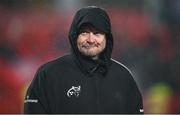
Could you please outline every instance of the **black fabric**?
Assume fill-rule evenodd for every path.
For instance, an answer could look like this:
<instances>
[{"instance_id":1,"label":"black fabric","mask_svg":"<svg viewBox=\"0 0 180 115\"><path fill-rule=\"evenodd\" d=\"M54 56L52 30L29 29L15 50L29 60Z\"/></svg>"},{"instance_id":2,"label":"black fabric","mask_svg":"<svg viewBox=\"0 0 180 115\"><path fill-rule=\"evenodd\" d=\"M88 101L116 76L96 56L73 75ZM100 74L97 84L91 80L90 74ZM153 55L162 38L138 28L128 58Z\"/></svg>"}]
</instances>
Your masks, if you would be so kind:
<instances>
[{"instance_id":1,"label":"black fabric","mask_svg":"<svg viewBox=\"0 0 180 115\"><path fill-rule=\"evenodd\" d=\"M38 100L38 103L32 102L26 102L24 108L24 113L59 113L63 114L68 113L68 114L73 113L81 113L85 114L90 113L102 113L100 114L107 113L111 114L114 113L141 113L139 109L142 109L142 100L141 95L133 78L129 71L125 67L120 64L116 62L111 60L111 65L107 74L105 78L104 76L97 71L92 72L90 78L89 74L84 74L75 62L76 58L74 55L67 55L43 65L39 69L27 92L26 101L31 100ZM80 92L78 97L74 94L70 97L68 97L67 92L73 86L77 87L80 86Z\"/></svg>"}]
</instances>

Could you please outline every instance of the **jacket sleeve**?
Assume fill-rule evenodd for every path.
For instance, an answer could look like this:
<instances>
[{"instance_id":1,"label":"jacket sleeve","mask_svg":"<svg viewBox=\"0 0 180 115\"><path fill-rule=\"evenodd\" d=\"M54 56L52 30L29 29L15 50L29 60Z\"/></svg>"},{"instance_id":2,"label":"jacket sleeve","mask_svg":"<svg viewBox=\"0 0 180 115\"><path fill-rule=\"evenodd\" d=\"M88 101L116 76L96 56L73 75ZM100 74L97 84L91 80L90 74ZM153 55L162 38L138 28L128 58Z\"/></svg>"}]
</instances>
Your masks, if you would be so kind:
<instances>
[{"instance_id":1,"label":"jacket sleeve","mask_svg":"<svg viewBox=\"0 0 180 115\"><path fill-rule=\"evenodd\" d=\"M45 70L42 68L40 68L37 72L27 91L26 96L24 102L24 113L26 114L37 113L35 114L42 113L50 113L50 111L48 105L46 94L46 77Z\"/></svg>"},{"instance_id":2,"label":"jacket sleeve","mask_svg":"<svg viewBox=\"0 0 180 115\"><path fill-rule=\"evenodd\" d=\"M128 98L129 103L128 101L129 107L128 105L129 113L136 114L144 114L143 103L142 96L136 83L134 79L133 78L134 77L130 77L133 79L130 80L130 85L128 90L128 94L129 100Z\"/></svg>"}]
</instances>

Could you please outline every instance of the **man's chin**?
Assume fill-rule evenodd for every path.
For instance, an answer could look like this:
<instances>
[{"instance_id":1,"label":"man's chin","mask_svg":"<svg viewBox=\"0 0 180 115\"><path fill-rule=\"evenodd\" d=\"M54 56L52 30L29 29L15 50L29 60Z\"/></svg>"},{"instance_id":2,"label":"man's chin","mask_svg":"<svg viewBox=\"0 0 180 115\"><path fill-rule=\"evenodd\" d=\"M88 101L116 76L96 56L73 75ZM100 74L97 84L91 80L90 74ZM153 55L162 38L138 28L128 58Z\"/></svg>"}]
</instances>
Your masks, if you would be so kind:
<instances>
[{"instance_id":1,"label":"man's chin","mask_svg":"<svg viewBox=\"0 0 180 115\"><path fill-rule=\"evenodd\" d=\"M95 57L97 55L93 54L89 54L83 53L84 56L89 57Z\"/></svg>"},{"instance_id":2,"label":"man's chin","mask_svg":"<svg viewBox=\"0 0 180 115\"><path fill-rule=\"evenodd\" d=\"M97 57L97 53L91 52L81 52L82 55L86 57L91 58Z\"/></svg>"}]
</instances>

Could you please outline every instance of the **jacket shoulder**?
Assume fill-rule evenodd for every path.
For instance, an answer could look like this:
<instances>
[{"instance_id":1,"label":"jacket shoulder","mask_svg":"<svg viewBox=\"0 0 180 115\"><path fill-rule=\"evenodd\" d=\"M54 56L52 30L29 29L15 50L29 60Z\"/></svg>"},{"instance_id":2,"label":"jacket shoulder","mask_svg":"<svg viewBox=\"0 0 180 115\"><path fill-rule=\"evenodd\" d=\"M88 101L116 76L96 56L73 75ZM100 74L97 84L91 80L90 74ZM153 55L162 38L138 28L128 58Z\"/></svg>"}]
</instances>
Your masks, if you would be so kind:
<instances>
[{"instance_id":1,"label":"jacket shoulder","mask_svg":"<svg viewBox=\"0 0 180 115\"><path fill-rule=\"evenodd\" d=\"M128 67L127 67L123 64L116 60L111 58L112 63L115 67L116 65L116 68L118 68L127 72L131 74L132 76L132 73Z\"/></svg>"},{"instance_id":2,"label":"jacket shoulder","mask_svg":"<svg viewBox=\"0 0 180 115\"><path fill-rule=\"evenodd\" d=\"M72 57L69 55L64 55L64 56L56 58L56 59L51 60L47 62L42 65L41 66L40 68L48 69L56 67L63 67L67 65L72 64Z\"/></svg>"}]
</instances>

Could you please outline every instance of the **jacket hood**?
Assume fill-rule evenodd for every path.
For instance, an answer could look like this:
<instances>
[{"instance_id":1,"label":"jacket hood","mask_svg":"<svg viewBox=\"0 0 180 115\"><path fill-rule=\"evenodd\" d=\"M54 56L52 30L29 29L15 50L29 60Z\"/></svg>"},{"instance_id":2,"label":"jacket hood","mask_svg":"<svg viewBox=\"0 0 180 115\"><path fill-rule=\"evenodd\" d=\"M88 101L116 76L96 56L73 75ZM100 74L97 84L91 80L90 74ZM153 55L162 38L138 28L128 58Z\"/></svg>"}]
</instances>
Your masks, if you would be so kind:
<instances>
[{"instance_id":1,"label":"jacket hood","mask_svg":"<svg viewBox=\"0 0 180 115\"><path fill-rule=\"evenodd\" d=\"M69 38L71 46L72 52L77 58L79 66L85 71L88 72L89 69L94 68L102 68L99 70L104 71L101 73L106 73L107 71L107 69L110 64L111 56L113 45L113 38L111 30L111 26L110 19L107 13L104 9L94 6L89 6L87 7L79 9L75 15L70 28L69 34ZM78 31L82 24L86 24L84 23L89 23L99 30L105 33L106 37L106 46L104 50L100 55L100 57L98 60L94 61L93 60L84 58L80 53L77 47L77 43Z\"/></svg>"}]
</instances>

